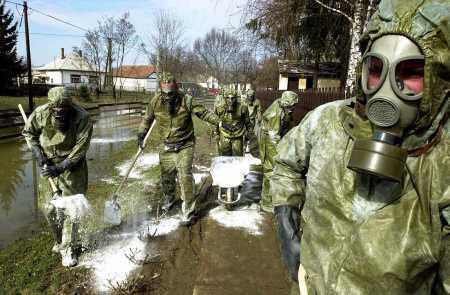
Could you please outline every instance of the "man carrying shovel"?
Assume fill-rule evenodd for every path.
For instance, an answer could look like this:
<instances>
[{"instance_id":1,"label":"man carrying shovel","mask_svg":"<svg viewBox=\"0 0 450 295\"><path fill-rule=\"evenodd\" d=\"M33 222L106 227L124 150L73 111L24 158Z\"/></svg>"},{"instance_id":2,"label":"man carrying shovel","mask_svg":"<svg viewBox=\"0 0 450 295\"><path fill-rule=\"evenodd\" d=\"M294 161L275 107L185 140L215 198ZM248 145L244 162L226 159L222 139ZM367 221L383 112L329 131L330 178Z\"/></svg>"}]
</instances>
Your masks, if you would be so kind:
<instances>
[{"instance_id":1,"label":"man carrying shovel","mask_svg":"<svg viewBox=\"0 0 450 295\"><path fill-rule=\"evenodd\" d=\"M68 196L86 193L88 181L88 170L85 156L89 146L93 128L88 112L72 103L70 93L66 87L53 87L48 94L48 103L39 107L31 114L24 127L23 134L40 166L43 179L40 183L40 192L44 192L45 199L51 195L55 198L46 178L51 178L60 192L57 196ZM52 251L62 255L62 265L67 266L73 266L77 264L77 259L73 250L78 238L78 222L66 215L63 209L57 208L51 203L46 201L45 214L56 240Z\"/></svg>"},{"instance_id":2,"label":"man carrying shovel","mask_svg":"<svg viewBox=\"0 0 450 295\"><path fill-rule=\"evenodd\" d=\"M144 118L139 129L138 138L138 144L143 148L145 144L143 140L154 120L156 121L161 142L159 149L159 154L161 174L161 188L164 200L162 209L167 212L172 208L176 201L176 195L175 178L177 174L181 190L183 225L190 225L194 222L196 205L192 167L195 140L192 116L194 114L201 119L215 125L219 125L219 118L214 114L208 111L204 106L196 104L193 100L191 96L184 94L178 90L177 82L172 74L168 73L162 73L160 77L160 91L149 101Z\"/></svg>"}]
</instances>

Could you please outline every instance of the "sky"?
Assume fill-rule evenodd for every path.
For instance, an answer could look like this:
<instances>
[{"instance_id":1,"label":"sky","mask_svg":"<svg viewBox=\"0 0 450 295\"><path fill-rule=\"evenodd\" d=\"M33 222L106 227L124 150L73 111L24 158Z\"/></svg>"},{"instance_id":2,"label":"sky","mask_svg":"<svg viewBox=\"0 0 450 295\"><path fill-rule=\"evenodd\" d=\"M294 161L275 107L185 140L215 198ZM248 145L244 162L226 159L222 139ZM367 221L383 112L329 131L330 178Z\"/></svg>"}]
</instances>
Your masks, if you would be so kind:
<instances>
[{"instance_id":1,"label":"sky","mask_svg":"<svg viewBox=\"0 0 450 295\"><path fill-rule=\"evenodd\" d=\"M137 33L144 43L148 43L149 37L152 31L153 18L154 14L161 10L167 10L184 23L185 39L186 46L191 46L194 40L202 37L212 28L222 28L232 31L240 26L240 10L247 1L243 0L134 0L130 1L118 0L28 0L28 6L35 9L86 29L91 29L96 27L98 21L105 17L119 17L126 12L130 12L130 21L135 25ZM73 46L81 47L84 31L59 22L31 10L29 17L29 25L31 49L31 58L33 66L39 66L50 62L60 55L60 48L65 48L66 54L72 51ZM21 57L26 55L24 29L23 20L19 29L18 46L18 53ZM146 58L136 51L131 51L126 58L126 63L146 64ZM14 13L16 20L20 23L22 7L8 2L5 5ZM10 0L10 1L23 3L19 0ZM44 34L56 34L54 35L42 35Z\"/></svg>"}]
</instances>

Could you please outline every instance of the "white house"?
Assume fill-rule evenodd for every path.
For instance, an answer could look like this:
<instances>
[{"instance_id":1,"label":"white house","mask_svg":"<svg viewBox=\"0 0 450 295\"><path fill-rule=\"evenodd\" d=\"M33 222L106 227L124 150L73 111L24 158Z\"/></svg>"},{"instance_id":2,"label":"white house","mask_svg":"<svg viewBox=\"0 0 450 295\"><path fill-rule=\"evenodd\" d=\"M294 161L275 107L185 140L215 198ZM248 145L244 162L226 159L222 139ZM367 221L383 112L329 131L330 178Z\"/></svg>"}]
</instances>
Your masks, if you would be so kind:
<instances>
[{"instance_id":1,"label":"white house","mask_svg":"<svg viewBox=\"0 0 450 295\"><path fill-rule=\"evenodd\" d=\"M218 80L214 77L212 76L208 76L210 77L200 77L196 79L199 81L198 84L203 87L209 89L217 89L219 88L219 84Z\"/></svg>"},{"instance_id":2,"label":"white house","mask_svg":"<svg viewBox=\"0 0 450 295\"><path fill-rule=\"evenodd\" d=\"M156 67L149 65L124 65L119 68L114 70L114 82L117 89L121 89L131 91L141 91L143 90L151 92L155 91L157 88L157 76Z\"/></svg>"},{"instance_id":3,"label":"white house","mask_svg":"<svg viewBox=\"0 0 450 295\"><path fill-rule=\"evenodd\" d=\"M74 52L66 56L64 53L64 48L62 48L60 57L45 65L34 69L33 80L37 80L44 83L52 85L77 86L84 84L91 87L95 87L99 78L97 73L82 56L81 52L76 53ZM100 74L101 78L103 79L104 74Z\"/></svg>"}]
</instances>

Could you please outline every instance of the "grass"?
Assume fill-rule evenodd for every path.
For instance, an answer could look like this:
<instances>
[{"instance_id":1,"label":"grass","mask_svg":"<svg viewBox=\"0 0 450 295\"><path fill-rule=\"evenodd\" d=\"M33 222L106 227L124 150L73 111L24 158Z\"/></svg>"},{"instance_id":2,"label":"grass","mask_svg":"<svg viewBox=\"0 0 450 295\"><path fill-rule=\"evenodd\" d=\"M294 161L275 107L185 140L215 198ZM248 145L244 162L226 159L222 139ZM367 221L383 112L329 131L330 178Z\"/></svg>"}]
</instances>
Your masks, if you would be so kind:
<instances>
[{"instance_id":1,"label":"grass","mask_svg":"<svg viewBox=\"0 0 450 295\"><path fill-rule=\"evenodd\" d=\"M29 239L18 240L11 245L0 252L0 294L59 294L90 293L89 284L90 271L86 268L80 267L68 269L61 266L59 255L51 252L53 244L53 239L46 225L42 224L39 231Z\"/></svg>"}]
</instances>

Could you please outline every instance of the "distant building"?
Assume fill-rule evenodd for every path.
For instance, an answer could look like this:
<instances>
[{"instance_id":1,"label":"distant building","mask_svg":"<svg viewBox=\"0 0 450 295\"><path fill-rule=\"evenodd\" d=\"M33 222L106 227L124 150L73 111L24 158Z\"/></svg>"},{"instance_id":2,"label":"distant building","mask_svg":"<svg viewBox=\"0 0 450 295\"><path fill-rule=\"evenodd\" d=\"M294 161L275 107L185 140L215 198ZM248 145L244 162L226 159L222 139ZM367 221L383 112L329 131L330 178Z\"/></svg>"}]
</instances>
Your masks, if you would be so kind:
<instances>
[{"instance_id":1,"label":"distant building","mask_svg":"<svg viewBox=\"0 0 450 295\"><path fill-rule=\"evenodd\" d=\"M151 65L124 65L119 68L114 70L114 81L117 89L121 89L131 91L144 91L154 92L157 88L157 75L156 68Z\"/></svg>"},{"instance_id":2,"label":"distant building","mask_svg":"<svg viewBox=\"0 0 450 295\"><path fill-rule=\"evenodd\" d=\"M98 74L88 63L83 57L81 52L74 52L66 56L64 55L64 48L61 48L61 52L60 57L49 63L41 67L33 69L33 83L43 83L51 85L59 85L76 87L82 84L88 85L90 87L95 87L99 78ZM102 72L100 79L105 75Z\"/></svg>"},{"instance_id":3,"label":"distant building","mask_svg":"<svg viewBox=\"0 0 450 295\"><path fill-rule=\"evenodd\" d=\"M315 65L311 64L305 64L298 61L286 60L278 60L279 76L279 90L299 90L312 89L314 84ZM323 62L319 64L319 71L318 75L317 88L337 88L341 87L340 74L341 67L340 63L334 62Z\"/></svg>"}]
</instances>

